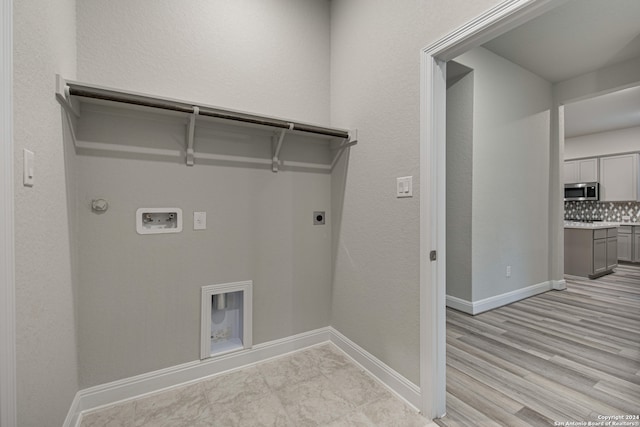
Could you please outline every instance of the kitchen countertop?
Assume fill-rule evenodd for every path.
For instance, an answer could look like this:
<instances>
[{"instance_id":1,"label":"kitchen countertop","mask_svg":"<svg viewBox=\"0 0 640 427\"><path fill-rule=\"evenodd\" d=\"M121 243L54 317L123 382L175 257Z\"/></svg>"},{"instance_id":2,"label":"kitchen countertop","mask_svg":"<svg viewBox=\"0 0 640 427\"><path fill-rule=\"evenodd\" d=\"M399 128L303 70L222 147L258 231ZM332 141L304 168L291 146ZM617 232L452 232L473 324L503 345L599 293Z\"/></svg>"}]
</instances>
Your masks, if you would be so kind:
<instances>
[{"instance_id":1,"label":"kitchen countertop","mask_svg":"<svg viewBox=\"0 0 640 427\"><path fill-rule=\"evenodd\" d=\"M640 226L640 222L613 222L599 221L590 223L579 221L564 220L564 228L581 228L596 229L616 227L623 226Z\"/></svg>"},{"instance_id":2,"label":"kitchen countertop","mask_svg":"<svg viewBox=\"0 0 640 427\"><path fill-rule=\"evenodd\" d=\"M593 222L591 223L575 221L564 221L564 228L579 229L599 229L616 228L622 223L612 222ZM624 225L634 225L638 223L624 223Z\"/></svg>"}]
</instances>

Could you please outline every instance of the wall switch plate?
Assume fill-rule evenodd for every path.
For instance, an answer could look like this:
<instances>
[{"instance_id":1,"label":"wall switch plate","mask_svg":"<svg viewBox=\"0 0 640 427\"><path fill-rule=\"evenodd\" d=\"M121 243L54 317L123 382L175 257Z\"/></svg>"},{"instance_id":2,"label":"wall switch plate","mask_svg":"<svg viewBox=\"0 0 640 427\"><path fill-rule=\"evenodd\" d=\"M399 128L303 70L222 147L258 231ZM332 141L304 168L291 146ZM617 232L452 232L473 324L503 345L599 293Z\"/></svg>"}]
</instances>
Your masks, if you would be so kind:
<instances>
[{"instance_id":1,"label":"wall switch plate","mask_svg":"<svg viewBox=\"0 0 640 427\"><path fill-rule=\"evenodd\" d=\"M193 229L196 230L202 230L206 229L206 212L194 212L193 215L193 224L194 222Z\"/></svg>"},{"instance_id":2,"label":"wall switch plate","mask_svg":"<svg viewBox=\"0 0 640 427\"><path fill-rule=\"evenodd\" d=\"M24 148L23 153L23 160L24 168L23 181L23 185L26 186L33 187L35 179L34 174L34 166L35 156L33 152Z\"/></svg>"},{"instance_id":3,"label":"wall switch plate","mask_svg":"<svg viewBox=\"0 0 640 427\"><path fill-rule=\"evenodd\" d=\"M511 267L510 265L506 267L506 276L507 278L511 277Z\"/></svg>"},{"instance_id":4,"label":"wall switch plate","mask_svg":"<svg viewBox=\"0 0 640 427\"><path fill-rule=\"evenodd\" d=\"M397 177L397 184L396 189L397 191L396 196L399 198L412 197L413 193L412 192L412 176L408 176L406 177Z\"/></svg>"}]
</instances>

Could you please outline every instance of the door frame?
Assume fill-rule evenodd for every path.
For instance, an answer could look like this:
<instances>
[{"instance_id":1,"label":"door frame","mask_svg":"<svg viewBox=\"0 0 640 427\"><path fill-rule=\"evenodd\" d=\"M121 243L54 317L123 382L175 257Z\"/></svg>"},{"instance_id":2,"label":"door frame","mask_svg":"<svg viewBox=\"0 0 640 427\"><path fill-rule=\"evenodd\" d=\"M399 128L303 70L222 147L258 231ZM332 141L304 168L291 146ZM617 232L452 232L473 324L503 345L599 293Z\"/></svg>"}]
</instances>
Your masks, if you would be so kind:
<instances>
[{"instance_id":1,"label":"door frame","mask_svg":"<svg viewBox=\"0 0 640 427\"><path fill-rule=\"evenodd\" d=\"M14 207L14 184L13 169L14 156L13 151L12 85L13 15L12 0L1 0L0 7L0 427L13 427L17 426L16 383L16 342L15 319Z\"/></svg>"},{"instance_id":2,"label":"door frame","mask_svg":"<svg viewBox=\"0 0 640 427\"><path fill-rule=\"evenodd\" d=\"M566 0L505 0L486 12L421 50L420 89L420 301L420 379L423 414L429 418L440 418L446 414L446 131L446 62L566 2ZM436 250L436 261L430 261L430 252Z\"/></svg>"}]
</instances>

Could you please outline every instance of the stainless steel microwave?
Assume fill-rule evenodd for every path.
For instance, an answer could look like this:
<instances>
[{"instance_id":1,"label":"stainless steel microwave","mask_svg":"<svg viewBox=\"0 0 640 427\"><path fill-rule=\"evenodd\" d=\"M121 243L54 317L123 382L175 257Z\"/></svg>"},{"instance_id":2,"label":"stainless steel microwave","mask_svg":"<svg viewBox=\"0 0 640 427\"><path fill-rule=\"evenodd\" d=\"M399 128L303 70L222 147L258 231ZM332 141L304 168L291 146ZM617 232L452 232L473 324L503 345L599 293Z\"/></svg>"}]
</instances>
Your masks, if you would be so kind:
<instances>
[{"instance_id":1,"label":"stainless steel microwave","mask_svg":"<svg viewBox=\"0 0 640 427\"><path fill-rule=\"evenodd\" d=\"M591 182L589 183L585 183L565 184L564 195L564 201L595 201L599 200L599 183L595 182Z\"/></svg>"}]
</instances>

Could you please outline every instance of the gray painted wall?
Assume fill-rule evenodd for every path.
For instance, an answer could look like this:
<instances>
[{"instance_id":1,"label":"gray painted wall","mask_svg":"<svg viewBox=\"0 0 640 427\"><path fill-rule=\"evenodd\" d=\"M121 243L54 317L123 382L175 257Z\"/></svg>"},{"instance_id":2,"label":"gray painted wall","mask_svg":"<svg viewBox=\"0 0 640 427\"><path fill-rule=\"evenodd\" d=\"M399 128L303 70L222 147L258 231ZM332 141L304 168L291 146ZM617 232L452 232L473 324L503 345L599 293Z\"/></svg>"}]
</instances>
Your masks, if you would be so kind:
<instances>
[{"instance_id":1,"label":"gray painted wall","mask_svg":"<svg viewBox=\"0 0 640 427\"><path fill-rule=\"evenodd\" d=\"M356 0L332 0L331 101L332 122L337 126L356 127L359 132L359 145L352 150L347 170L340 176L346 176L339 237L336 247L333 290L332 324L345 335L413 382L419 384L420 363L419 358L419 239L421 231L419 225L419 196L420 50L498 2L492 1L403 2ZM395 198L396 177L413 175L414 197L410 199Z\"/></svg>"},{"instance_id":2,"label":"gray painted wall","mask_svg":"<svg viewBox=\"0 0 640 427\"><path fill-rule=\"evenodd\" d=\"M79 217L80 279L79 334L82 387L93 385L198 359L200 352L200 286L253 279L253 331L256 344L329 325L331 263L330 250L331 224L313 226L313 210L330 211L330 175L249 169L204 165L188 168L184 165L148 160L108 158L84 155L79 157ZM157 235L138 235L135 229L135 211L141 207L181 207L184 215L183 233ZM207 211L207 230L193 231L193 211ZM110 207L105 214L94 214L90 208L91 199L100 197L108 200Z\"/></svg>"},{"instance_id":3,"label":"gray painted wall","mask_svg":"<svg viewBox=\"0 0 640 427\"><path fill-rule=\"evenodd\" d=\"M447 218L446 225L447 247L446 294L471 302L472 266L472 240L473 148L473 71L450 60L447 64L448 75L446 100L447 106L446 141L446 204ZM449 78L451 69L461 69L464 74Z\"/></svg>"},{"instance_id":4,"label":"gray painted wall","mask_svg":"<svg viewBox=\"0 0 640 427\"><path fill-rule=\"evenodd\" d=\"M70 77L75 77L76 62L75 29L75 0L40 1L14 1L14 76L15 208L15 243L18 425L22 427L56 426L62 424L78 387L74 298L73 252L69 224L74 194L65 186L65 174L74 170L75 164L72 158L65 159L64 146L64 129L60 107L54 97L54 75L61 72ZM22 186L22 151L24 147L35 152L35 184L32 188Z\"/></svg>"},{"instance_id":5,"label":"gray painted wall","mask_svg":"<svg viewBox=\"0 0 640 427\"><path fill-rule=\"evenodd\" d=\"M331 175L296 171L273 172L265 168L197 161L195 167L186 167L184 159L147 155L122 156L82 149L78 151L78 199L80 264L79 349L81 386L85 387L199 359L200 329L200 286L253 279L253 343L257 344L330 325L332 216L324 226L313 226L313 211L331 211ZM173 2L90 1L79 3L79 78L86 81L266 114L328 124L329 2L272 1L256 4L247 2L197 1L179 5ZM127 118L95 113L86 115L77 138L89 142L184 150L185 121L150 120L144 115ZM272 133L246 132L202 124L196 127L195 152L211 152L269 158ZM140 236L135 231L135 210L141 207L180 207L185 217L183 233ZM327 150L307 139L286 135L282 153L284 158L325 163L331 158ZM104 215L93 214L88 206L93 198L106 198L111 207ZM206 211L208 227L206 231L193 231L193 211Z\"/></svg>"},{"instance_id":6,"label":"gray painted wall","mask_svg":"<svg viewBox=\"0 0 640 427\"><path fill-rule=\"evenodd\" d=\"M458 57L456 61L474 70L473 177L472 263L473 269L472 300L476 301L544 282L549 281L549 213L550 113L552 102L552 84L483 48L477 48ZM512 269L511 277L506 278L506 268L509 264Z\"/></svg>"},{"instance_id":7,"label":"gray painted wall","mask_svg":"<svg viewBox=\"0 0 640 427\"><path fill-rule=\"evenodd\" d=\"M78 79L87 82L270 115L321 123L329 122L329 104L330 6L328 0L265 0L257 2L249 0L192 0L177 2L169 0L108 1L84 0L78 3Z\"/></svg>"}]
</instances>

